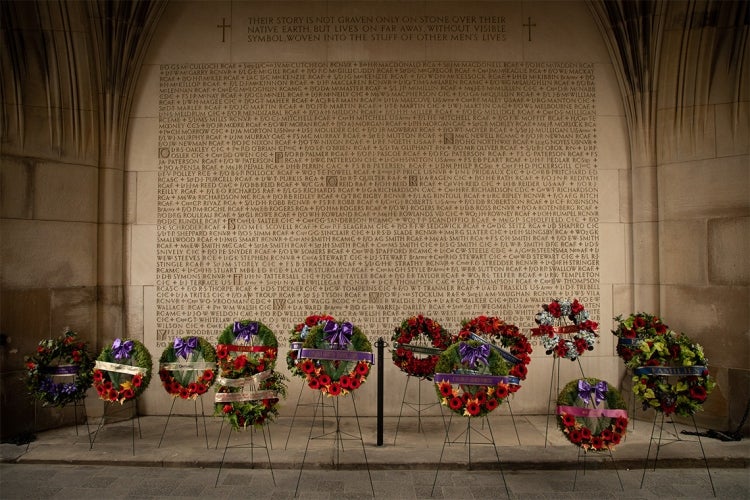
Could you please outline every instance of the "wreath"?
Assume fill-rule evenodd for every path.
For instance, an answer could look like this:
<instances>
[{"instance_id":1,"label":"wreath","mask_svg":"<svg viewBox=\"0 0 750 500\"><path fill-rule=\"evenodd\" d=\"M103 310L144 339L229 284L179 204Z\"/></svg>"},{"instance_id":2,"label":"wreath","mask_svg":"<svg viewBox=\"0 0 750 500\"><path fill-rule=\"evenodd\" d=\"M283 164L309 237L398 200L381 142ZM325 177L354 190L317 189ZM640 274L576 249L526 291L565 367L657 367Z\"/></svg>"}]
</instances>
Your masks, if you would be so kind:
<instances>
[{"instance_id":1,"label":"wreath","mask_svg":"<svg viewBox=\"0 0 750 500\"><path fill-rule=\"evenodd\" d=\"M540 327L532 329L532 336L540 336L542 344L546 350L546 354L561 358L567 358L573 361L588 350L593 350L597 335L595 331L598 327L597 323L589 319L589 315L582 304L575 298L573 302L557 299L542 306L542 310L535 317L535 321ZM573 324L568 324L569 320ZM568 337L571 333L573 337Z\"/></svg>"},{"instance_id":2,"label":"wreath","mask_svg":"<svg viewBox=\"0 0 750 500\"><path fill-rule=\"evenodd\" d=\"M489 341L491 345L506 361L512 365L509 375L525 381L528 370L527 365L531 362L532 345L515 325L509 324L496 317L479 316L469 321L465 321L458 335L458 339L463 340L471 339L485 342ZM508 387L512 393L520 390L520 384L512 384Z\"/></svg>"},{"instance_id":3,"label":"wreath","mask_svg":"<svg viewBox=\"0 0 750 500\"><path fill-rule=\"evenodd\" d=\"M453 344L442 353L436 366L434 379L440 403L460 415L470 417L485 416L494 410L510 393L510 385L519 383L515 377L508 377L509 365L497 351L484 341L470 340Z\"/></svg>"},{"instance_id":4,"label":"wreath","mask_svg":"<svg viewBox=\"0 0 750 500\"><path fill-rule=\"evenodd\" d=\"M344 395L358 388L365 382L371 365L374 361L370 342L360 329L348 322L338 322L330 320L323 324L319 324L311 328L304 342L300 355L299 367L306 376L308 386L314 390L319 390L330 397Z\"/></svg>"},{"instance_id":5,"label":"wreath","mask_svg":"<svg viewBox=\"0 0 750 500\"><path fill-rule=\"evenodd\" d=\"M76 333L67 329L62 336L56 339L48 339L40 341L34 355L25 357L26 377L26 384L31 394L46 406L61 406L83 399L87 390L92 384L92 370L94 363L87 350L87 343L79 340Z\"/></svg>"},{"instance_id":6,"label":"wreath","mask_svg":"<svg viewBox=\"0 0 750 500\"><path fill-rule=\"evenodd\" d=\"M174 342L164 349L159 361L160 365L159 375L163 386L170 395L184 399L194 399L207 392L214 382L216 366L216 352L212 345L204 339L199 337L193 337L181 338L174 338Z\"/></svg>"},{"instance_id":7,"label":"wreath","mask_svg":"<svg viewBox=\"0 0 750 500\"><path fill-rule=\"evenodd\" d=\"M594 451L613 450L615 446L619 444L625 435L628 423L628 417L625 403L618 390L606 382L593 378L585 378L569 382L559 394L557 404L558 424L563 433L570 442L588 451Z\"/></svg>"},{"instance_id":8,"label":"wreath","mask_svg":"<svg viewBox=\"0 0 750 500\"><path fill-rule=\"evenodd\" d=\"M311 328L319 324L328 321L336 321L331 315L311 315L306 318L304 322L298 324L291 330L289 340L290 348L287 352L286 359L288 368L293 375L306 378L306 374L298 367L299 351Z\"/></svg>"},{"instance_id":9,"label":"wreath","mask_svg":"<svg viewBox=\"0 0 750 500\"><path fill-rule=\"evenodd\" d=\"M667 325L663 323L659 317L644 313L637 313L623 319L621 315L613 318L618 324L616 329L611 331L618 339L616 350L618 355L626 362L630 361L634 354L635 349L643 340L665 334L670 329Z\"/></svg>"},{"instance_id":10,"label":"wreath","mask_svg":"<svg viewBox=\"0 0 750 500\"><path fill-rule=\"evenodd\" d=\"M215 414L225 416L235 430L244 429L248 426L260 427L269 421L275 420L279 413L279 400L286 395L285 377L281 373L269 370L248 378L234 380L241 385L229 386L220 386L215 397Z\"/></svg>"},{"instance_id":11,"label":"wreath","mask_svg":"<svg viewBox=\"0 0 750 500\"><path fill-rule=\"evenodd\" d=\"M97 359L93 375L93 384L100 398L105 401L124 403L125 401L137 398L147 387L151 379L152 365L152 358L146 347L139 340L130 340L117 338L110 347L104 348Z\"/></svg>"},{"instance_id":12,"label":"wreath","mask_svg":"<svg viewBox=\"0 0 750 500\"><path fill-rule=\"evenodd\" d=\"M218 360L219 376L216 381L218 386L215 396L215 414L225 416L235 429L245 428L249 425L262 426L268 419L273 420L278 414L278 405L281 398L286 394L285 377L281 374L273 371L277 357L278 345L275 335L268 327L260 322L243 320L234 322L226 327L219 337L216 351Z\"/></svg>"},{"instance_id":13,"label":"wreath","mask_svg":"<svg viewBox=\"0 0 750 500\"><path fill-rule=\"evenodd\" d=\"M452 343L451 336L437 321L419 315L410 317L402 322L400 326L395 329L391 339L393 341L392 360L399 369L409 375L425 378L431 377L435 372L435 367L442 352Z\"/></svg>"},{"instance_id":14,"label":"wreath","mask_svg":"<svg viewBox=\"0 0 750 500\"><path fill-rule=\"evenodd\" d=\"M633 369L633 392L642 401L644 409L652 408L667 415L674 413L683 416L690 416L702 408L703 403L716 385L710 376L702 347L694 343L686 336L670 331L665 334L645 340L638 345L627 366ZM676 378L676 382L670 382L669 377Z\"/></svg>"}]
</instances>

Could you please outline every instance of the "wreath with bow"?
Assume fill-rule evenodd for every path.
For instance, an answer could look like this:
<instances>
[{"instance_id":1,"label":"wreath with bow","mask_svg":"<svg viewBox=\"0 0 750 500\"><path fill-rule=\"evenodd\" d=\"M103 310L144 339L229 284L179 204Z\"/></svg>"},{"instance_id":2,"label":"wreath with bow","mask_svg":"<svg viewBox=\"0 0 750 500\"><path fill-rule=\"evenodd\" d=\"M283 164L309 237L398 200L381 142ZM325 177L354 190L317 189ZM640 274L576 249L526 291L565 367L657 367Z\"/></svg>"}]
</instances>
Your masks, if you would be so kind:
<instances>
[{"instance_id":1,"label":"wreath with bow","mask_svg":"<svg viewBox=\"0 0 750 500\"><path fill-rule=\"evenodd\" d=\"M280 399L286 395L285 376L273 370L277 359L278 345L275 335L267 326L260 322L247 320L241 320L228 325L219 337L216 350L218 361L219 375L216 380L217 386L215 397L215 414L223 416L229 420L234 429L243 429L250 425L261 426L278 415Z\"/></svg>"},{"instance_id":2,"label":"wreath with bow","mask_svg":"<svg viewBox=\"0 0 750 500\"><path fill-rule=\"evenodd\" d=\"M434 379L440 403L459 415L470 417L483 417L493 411L511 393L510 386L518 383L518 378L508 376L509 365L498 352L485 342L473 340L457 342L447 348L441 355L436 366Z\"/></svg>"},{"instance_id":3,"label":"wreath with bow","mask_svg":"<svg viewBox=\"0 0 750 500\"><path fill-rule=\"evenodd\" d=\"M628 417L625 403L618 390L605 381L593 378L585 378L569 382L559 394L557 404L558 424L565 437L572 443L588 451L598 451L611 450L620 443L626 433L628 422Z\"/></svg>"},{"instance_id":4,"label":"wreath with bow","mask_svg":"<svg viewBox=\"0 0 750 500\"><path fill-rule=\"evenodd\" d=\"M216 351L210 343L203 338L194 337L175 338L173 342L165 348L159 360L160 364L159 376L163 386L170 395L184 399L194 399L207 392L214 382L216 373Z\"/></svg>"},{"instance_id":5,"label":"wreath with bow","mask_svg":"<svg viewBox=\"0 0 750 500\"><path fill-rule=\"evenodd\" d=\"M78 339L77 333L67 329L62 336L55 339L47 339L39 342L34 355L25 357L26 382L29 392L45 406L63 406L69 403L78 401L84 398L88 389L92 384L92 369L95 363L87 351L87 343Z\"/></svg>"},{"instance_id":6,"label":"wreath with bow","mask_svg":"<svg viewBox=\"0 0 750 500\"><path fill-rule=\"evenodd\" d=\"M314 390L319 390L330 397L345 395L357 389L365 382L374 361L371 343L358 327L349 322L338 322L329 320L310 329L300 352L299 368L306 376L308 386Z\"/></svg>"},{"instance_id":7,"label":"wreath with bow","mask_svg":"<svg viewBox=\"0 0 750 500\"><path fill-rule=\"evenodd\" d=\"M126 401L137 398L148 386L152 373L152 358L146 347L138 340L116 338L112 345L103 349L96 361L93 376L93 384L99 397L104 401L124 403Z\"/></svg>"},{"instance_id":8,"label":"wreath with bow","mask_svg":"<svg viewBox=\"0 0 750 500\"><path fill-rule=\"evenodd\" d=\"M476 340L488 343L511 365L509 375L520 380L525 380L528 371L527 367L531 360L532 346L526 337L522 334L517 326L505 322L497 317L479 316L469 321L465 321L457 337L460 340ZM520 390L520 384L511 384L509 388L512 393Z\"/></svg>"},{"instance_id":9,"label":"wreath with bow","mask_svg":"<svg viewBox=\"0 0 750 500\"><path fill-rule=\"evenodd\" d=\"M290 348L287 352L286 358L287 366L292 374L306 379L306 374L298 367L299 357L299 352L311 328L319 324L323 324L328 321L335 321L333 316L322 314L324 315L311 315L306 318L304 322L296 325L290 333L289 342Z\"/></svg>"}]
</instances>

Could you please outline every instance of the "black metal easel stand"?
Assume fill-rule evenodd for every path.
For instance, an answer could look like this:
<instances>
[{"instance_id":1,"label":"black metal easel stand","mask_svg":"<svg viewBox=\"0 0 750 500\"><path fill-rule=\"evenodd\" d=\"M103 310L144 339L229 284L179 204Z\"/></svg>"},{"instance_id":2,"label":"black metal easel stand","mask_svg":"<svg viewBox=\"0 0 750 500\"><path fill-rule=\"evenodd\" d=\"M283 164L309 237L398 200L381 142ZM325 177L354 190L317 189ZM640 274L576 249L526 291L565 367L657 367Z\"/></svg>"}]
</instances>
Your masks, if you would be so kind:
<instances>
[{"instance_id":1,"label":"black metal easel stand","mask_svg":"<svg viewBox=\"0 0 750 500\"><path fill-rule=\"evenodd\" d=\"M333 404L327 405L325 403L322 392L317 391L317 399L311 403L301 403L302 396L305 386L304 382L300 387L300 389L292 418L292 419L289 425L289 429L286 440L284 449L287 449L296 418L297 413L299 408L304 407L310 407L314 408L314 412L320 407L322 416L321 420L323 433L325 433L325 407L327 406L332 409L334 408Z\"/></svg>"},{"instance_id":2,"label":"black metal easel stand","mask_svg":"<svg viewBox=\"0 0 750 500\"><path fill-rule=\"evenodd\" d=\"M425 412L431 408L440 405L439 401L435 401L428 403L422 403L421 388L423 379L419 379L417 382L418 391L417 402L410 402L406 401L406 396L410 380L413 377L407 373L407 378L402 398L402 401L398 418L394 438L394 444L395 446L400 425L401 418L405 407L407 407L417 413L417 432L423 432L421 416L423 412ZM445 423L444 415L441 410L441 415L443 418L444 427Z\"/></svg>"},{"instance_id":3,"label":"black metal easel stand","mask_svg":"<svg viewBox=\"0 0 750 500\"><path fill-rule=\"evenodd\" d=\"M471 454L472 452L472 445L491 445L496 453L497 460L507 496L510 497L510 493L505 478L501 460L495 443L494 436L489 420L486 422L489 433L489 437L478 430L472 428L472 420L477 419L474 417L467 417L467 422L466 429L459 433L455 439L451 440L449 432L452 421L452 414L446 429L445 437L434 479L430 497L433 496L446 445L457 443L462 443L468 446L468 470L472 470ZM480 442L472 441L472 431L480 437ZM484 420L486 417L478 417ZM483 420L482 426L485 425Z\"/></svg>"},{"instance_id":4,"label":"black metal easel stand","mask_svg":"<svg viewBox=\"0 0 750 500\"><path fill-rule=\"evenodd\" d=\"M551 375L548 402L548 408L546 422L544 447L547 447L548 440L549 424L550 416L555 417L555 409L557 405L557 396L560 392L560 360L562 359L556 356L553 359L553 363ZM585 378L584 372L581 364L580 357L576 358L581 373L581 377ZM555 375L557 375L556 380L556 385L557 389L553 396L553 387L555 387Z\"/></svg>"},{"instance_id":5,"label":"black metal easel stand","mask_svg":"<svg viewBox=\"0 0 750 500\"><path fill-rule=\"evenodd\" d=\"M650 456L650 452L653 443L656 439L656 451L654 459L653 469L655 472L658 459L660 447L677 442L687 442L686 440L682 440L677 433L675 428L675 437L662 444L663 438L663 429L665 416L663 412L658 412L655 416L646 457L644 465L640 488L642 489L644 482ZM708 461L702 443L695 420L694 415L691 415L692 420L706 469L714 498L716 493L711 474ZM660 430L657 438L654 437L658 415L661 414ZM674 427L674 419L672 423Z\"/></svg>"},{"instance_id":6,"label":"black metal easel stand","mask_svg":"<svg viewBox=\"0 0 750 500\"><path fill-rule=\"evenodd\" d=\"M83 411L83 415L87 430L87 435L91 447L91 434L85 403L85 395L83 398L74 400L73 402L74 412L74 417L76 436L79 436L78 423L78 408L81 407ZM33 433L37 433L38 423L38 408L39 402L35 398L34 405L34 410ZM32 436L26 444L26 450L27 452L34 437Z\"/></svg>"},{"instance_id":7,"label":"black metal easel stand","mask_svg":"<svg viewBox=\"0 0 750 500\"><path fill-rule=\"evenodd\" d=\"M135 444L136 422L137 420L138 433L139 439L142 438L140 422L137 403L139 398L134 398L132 401L134 413L134 417L131 417L132 437L132 452L135 456ZM102 416L97 428L92 439L90 436L90 450L92 450L99 432L105 424L107 416L107 408L114 407L115 403L104 401L104 406ZM125 412L126 408L122 406L114 412L110 412L110 417Z\"/></svg>"},{"instance_id":8,"label":"black metal easel stand","mask_svg":"<svg viewBox=\"0 0 750 500\"><path fill-rule=\"evenodd\" d=\"M576 487L578 473L581 465L581 458L583 458L583 475L587 474L586 473L586 461L589 454L582 448L578 447L577 465L573 485L573 491L575 491ZM611 460L619 482L622 491L624 491L624 487L620 477L619 472L611 450L607 450L606 452L594 452L595 455L607 454Z\"/></svg>"},{"instance_id":9,"label":"black metal easel stand","mask_svg":"<svg viewBox=\"0 0 750 500\"><path fill-rule=\"evenodd\" d=\"M202 417L206 444L206 448L209 449L207 429L204 408L203 400L202 396L199 396L193 400L194 404L194 412L196 432L196 437L200 436L199 435L198 415L197 408L197 400L200 399L201 403L201 413ZM157 448L160 448L161 445L174 409L175 403L179 398L173 396L172 402L168 416Z\"/></svg>"},{"instance_id":10,"label":"black metal easel stand","mask_svg":"<svg viewBox=\"0 0 750 500\"><path fill-rule=\"evenodd\" d=\"M299 486L310 443L313 439L330 439L334 441L334 451L333 464L338 471L340 464L340 452L344 450L344 441L350 440L360 441L373 497L375 496L373 484L368 462L358 415L354 393L350 394L358 430L359 436L353 435L343 431L340 426L341 420L341 416L339 410L339 401L342 396L336 396L334 407L336 426L335 430L317 436L313 436L313 431L317 414L317 405L314 413L306 446L301 464L294 496L296 498L299 490Z\"/></svg>"},{"instance_id":11,"label":"black metal easel stand","mask_svg":"<svg viewBox=\"0 0 750 500\"><path fill-rule=\"evenodd\" d=\"M250 434L250 443L248 444L229 445L230 439L233 431L240 433L230 426L224 451L216 479L215 486L218 486L220 475L224 464L227 451L234 448L241 449L245 448L250 449L250 457L251 459L250 468L255 468L254 455L254 449L265 449L269 468L274 486L276 486L275 476L273 471L268 444L270 440L270 429L268 429L269 438L266 440L266 429L269 425L266 423L259 428L263 436L263 444L255 443L254 436L258 429L254 427L249 430Z\"/></svg>"}]
</instances>

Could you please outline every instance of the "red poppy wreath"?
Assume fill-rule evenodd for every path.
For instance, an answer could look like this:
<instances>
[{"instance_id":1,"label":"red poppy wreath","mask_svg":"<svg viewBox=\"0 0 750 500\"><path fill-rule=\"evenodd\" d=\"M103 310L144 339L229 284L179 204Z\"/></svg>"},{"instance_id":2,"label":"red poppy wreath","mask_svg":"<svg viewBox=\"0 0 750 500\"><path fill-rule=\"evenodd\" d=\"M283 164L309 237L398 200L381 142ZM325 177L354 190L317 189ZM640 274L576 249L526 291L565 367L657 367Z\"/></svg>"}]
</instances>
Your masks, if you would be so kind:
<instances>
[{"instance_id":1,"label":"red poppy wreath","mask_svg":"<svg viewBox=\"0 0 750 500\"><path fill-rule=\"evenodd\" d=\"M189 337L183 338L177 337L161 354L159 375L163 386L170 395L184 399L194 399L207 392L214 382L216 367L216 352L212 345L204 339L199 337Z\"/></svg>"},{"instance_id":2,"label":"red poppy wreath","mask_svg":"<svg viewBox=\"0 0 750 500\"><path fill-rule=\"evenodd\" d=\"M508 377L509 365L495 349L485 342L469 339L452 345L442 353L436 366L434 379L440 403L460 415L470 417L480 417L485 416L497 408L510 393L510 384L519 382L516 377Z\"/></svg>"},{"instance_id":3,"label":"red poppy wreath","mask_svg":"<svg viewBox=\"0 0 750 500\"><path fill-rule=\"evenodd\" d=\"M509 375L516 378L520 381L525 380L528 371L527 367L531 360L532 346L528 340L515 325L509 324L497 317L480 316L464 323L458 335L458 340L476 340L490 344L511 366ZM509 384L510 392L517 392L520 388L520 384Z\"/></svg>"},{"instance_id":4,"label":"red poppy wreath","mask_svg":"<svg viewBox=\"0 0 750 500\"><path fill-rule=\"evenodd\" d=\"M314 390L319 390L329 396L345 395L357 389L366 379L374 360L370 342L360 329L348 322L328 321L324 324L318 324L311 329L301 349L299 367L306 374L308 386Z\"/></svg>"},{"instance_id":5,"label":"red poppy wreath","mask_svg":"<svg viewBox=\"0 0 750 500\"><path fill-rule=\"evenodd\" d=\"M424 316L420 315L410 317L402 322L400 326L395 329L391 339L393 343L392 359L395 365L402 371L412 376L428 378L434 375L437 362L441 353L452 343L450 334L438 322Z\"/></svg>"}]
</instances>

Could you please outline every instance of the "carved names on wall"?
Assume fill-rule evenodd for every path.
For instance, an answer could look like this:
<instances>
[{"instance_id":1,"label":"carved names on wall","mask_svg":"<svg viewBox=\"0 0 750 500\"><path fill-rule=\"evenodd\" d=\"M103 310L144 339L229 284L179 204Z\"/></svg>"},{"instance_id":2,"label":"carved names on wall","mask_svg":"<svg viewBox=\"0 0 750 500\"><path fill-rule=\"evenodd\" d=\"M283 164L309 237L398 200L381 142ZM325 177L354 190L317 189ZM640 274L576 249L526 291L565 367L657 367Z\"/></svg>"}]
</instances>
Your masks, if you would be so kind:
<instances>
[{"instance_id":1,"label":"carved names on wall","mask_svg":"<svg viewBox=\"0 0 750 500\"><path fill-rule=\"evenodd\" d=\"M334 62L328 63L186 64L161 66L160 85L157 277L157 345L163 346L176 335L200 335L213 340L231 321L248 318L265 322L281 337L308 314L325 312L357 323L372 338L386 336L405 317L424 312L456 332L461 321L482 314L498 315L522 328L530 328L541 303L557 298L579 298L596 320L599 313L599 244L594 72L592 64L566 63L428 62Z\"/></svg>"}]
</instances>

